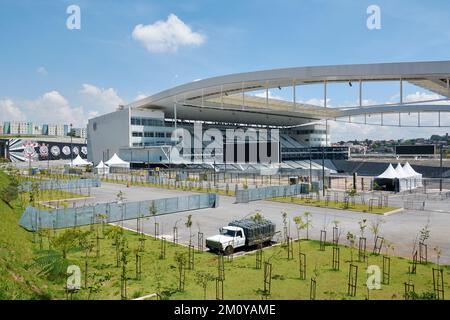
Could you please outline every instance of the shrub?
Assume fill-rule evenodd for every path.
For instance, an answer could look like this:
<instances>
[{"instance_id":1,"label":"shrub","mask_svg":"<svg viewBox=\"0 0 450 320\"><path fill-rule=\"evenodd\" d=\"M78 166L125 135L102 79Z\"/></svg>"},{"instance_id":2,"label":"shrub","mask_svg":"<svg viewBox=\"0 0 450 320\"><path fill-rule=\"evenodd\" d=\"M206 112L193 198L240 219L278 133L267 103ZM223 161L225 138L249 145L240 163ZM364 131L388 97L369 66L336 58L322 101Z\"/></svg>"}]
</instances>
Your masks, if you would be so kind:
<instances>
[{"instance_id":1,"label":"shrub","mask_svg":"<svg viewBox=\"0 0 450 320\"><path fill-rule=\"evenodd\" d=\"M0 190L1 192L1 198L8 206L12 208L12 207L11 203L18 198L18 183L16 179L10 179L9 183Z\"/></svg>"}]
</instances>

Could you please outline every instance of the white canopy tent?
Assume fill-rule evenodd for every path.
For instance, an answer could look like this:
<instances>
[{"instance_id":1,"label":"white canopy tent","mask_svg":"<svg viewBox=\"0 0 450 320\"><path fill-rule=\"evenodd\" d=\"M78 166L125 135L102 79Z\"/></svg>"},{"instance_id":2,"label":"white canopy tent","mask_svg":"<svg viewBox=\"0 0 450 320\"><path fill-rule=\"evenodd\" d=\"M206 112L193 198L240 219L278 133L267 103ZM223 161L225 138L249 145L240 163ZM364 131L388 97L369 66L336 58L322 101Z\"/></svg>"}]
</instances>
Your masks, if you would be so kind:
<instances>
[{"instance_id":1,"label":"white canopy tent","mask_svg":"<svg viewBox=\"0 0 450 320\"><path fill-rule=\"evenodd\" d=\"M395 170L392 165L393 164L389 164L388 168L380 175L375 178L384 179L395 179L397 176L397 174Z\"/></svg>"},{"instance_id":2,"label":"white canopy tent","mask_svg":"<svg viewBox=\"0 0 450 320\"><path fill-rule=\"evenodd\" d=\"M119 158L115 152L114 154L109 160L104 163L111 168L114 167L124 168L128 168L130 167L130 163L123 160L120 157Z\"/></svg>"},{"instance_id":3,"label":"white canopy tent","mask_svg":"<svg viewBox=\"0 0 450 320\"><path fill-rule=\"evenodd\" d=\"M381 190L392 191L396 191L396 183L397 175L398 175L392 164L389 164L389 165L385 171L374 179L374 187L376 184L376 188Z\"/></svg>"},{"instance_id":4,"label":"white canopy tent","mask_svg":"<svg viewBox=\"0 0 450 320\"><path fill-rule=\"evenodd\" d=\"M403 167L403 170L411 176L411 181L412 179L415 188L424 186L423 185L422 181L423 177L422 174L419 173L414 170L408 162L407 161Z\"/></svg>"},{"instance_id":5,"label":"white canopy tent","mask_svg":"<svg viewBox=\"0 0 450 320\"><path fill-rule=\"evenodd\" d=\"M409 174L404 171L402 165L399 163L398 163L395 169L396 174L396 178L402 179L405 178L409 178L410 176Z\"/></svg>"},{"instance_id":6,"label":"white canopy tent","mask_svg":"<svg viewBox=\"0 0 450 320\"><path fill-rule=\"evenodd\" d=\"M80 155L78 155L74 160L68 163L69 166L74 167L79 167L92 165L92 163L87 161L83 159L82 159Z\"/></svg>"},{"instance_id":7,"label":"white canopy tent","mask_svg":"<svg viewBox=\"0 0 450 320\"><path fill-rule=\"evenodd\" d=\"M399 190L397 191L404 191L412 188L411 181L411 176L403 170L403 168L400 163L398 163L395 169L395 171L397 175L396 177L399 181Z\"/></svg>"},{"instance_id":8,"label":"white canopy tent","mask_svg":"<svg viewBox=\"0 0 450 320\"><path fill-rule=\"evenodd\" d=\"M389 164L388 168L381 174L374 179L374 183L376 183L380 189L390 191L394 191L399 192L414 189L422 186L422 181L421 183L422 176L413 170L407 162L403 168L399 162L394 170L393 164Z\"/></svg>"},{"instance_id":9,"label":"white canopy tent","mask_svg":"<svg viewBox=\"0 0 450 320\"><path fill-rule=\"evenodd\" d=\"M109 172L109 167L106 165L105 165L103 161L99 161L101 162L95 167L95 172L98 174L108 174Z\"/></svg>"}]
</instances>

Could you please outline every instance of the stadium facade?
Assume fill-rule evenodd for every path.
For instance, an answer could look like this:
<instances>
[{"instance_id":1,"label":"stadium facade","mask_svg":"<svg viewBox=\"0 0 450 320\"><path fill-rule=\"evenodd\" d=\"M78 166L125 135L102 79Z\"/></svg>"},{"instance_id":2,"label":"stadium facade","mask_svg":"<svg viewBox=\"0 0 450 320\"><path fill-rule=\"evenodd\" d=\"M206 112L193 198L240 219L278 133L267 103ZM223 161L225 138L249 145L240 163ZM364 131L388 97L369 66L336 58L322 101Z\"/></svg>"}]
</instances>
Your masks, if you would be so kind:
<instances>
[{"instance_id":1,"label":"stadium facade","mask_svg":"<svg viewBox=\"0 0 450 320\"><path fill-rule=\"evenodd\" d=\"M88 159L96 164L102 160L106 160L115 153L134 166L171 166L178 165L204 167L213 167L217 170L233 169L244 170L249 167L275 167L287 169L309 169L308 159L314 161L317 169L334 159L346 159L348 155L347 147L331 147L328 120L339 120L352 122L355 117L361 117L364 124L371 115L399 114L399 127L402 114L416 112L419 118L417 126L421 126L420 117L421 113L438 113L439 121L435 126L441 126L441 113L450 111L448 100L450 96L450 61L420 62L289 68L228 75L196 81L169 89L125 106L119 106L118 110L89 120L88 127ZM382 105L363 105L363 83L376 81L399 81L399 102ZM359 103L355 106L333 108L327 105L327 86L332 83L359 84ZM439 99L415 103L403 102L403 85L407 82L439 95ZM297 91L308 85L321 85L323 89L323 105L306 104L298 101L296 97ZM271 97L270 89L290 88L292 97L290 101ZM186 149L180 152L180 144ZM217 149L211 152L212 145ZM258 156L251 156L256 152Z\"/></svg>"}]
</instances>

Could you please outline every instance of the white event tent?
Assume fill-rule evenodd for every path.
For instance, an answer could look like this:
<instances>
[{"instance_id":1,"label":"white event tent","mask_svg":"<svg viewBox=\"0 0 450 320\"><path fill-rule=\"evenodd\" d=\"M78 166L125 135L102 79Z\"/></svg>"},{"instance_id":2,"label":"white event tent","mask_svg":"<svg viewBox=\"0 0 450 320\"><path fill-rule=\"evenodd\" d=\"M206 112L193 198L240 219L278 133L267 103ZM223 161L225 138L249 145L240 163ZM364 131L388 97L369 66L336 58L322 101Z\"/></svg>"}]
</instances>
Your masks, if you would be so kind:
<instances>
[{"instance_id":1,"label":"white event tent","mask_svg":"<svg viewBox=\"0 0 450 320\"><path fill-rule=\"evenodd\" d=\"M92 163L85 160L80 157L80 155L79 155L72 161L67 164L72 167L79 167L92 165Z\"/></svg>"},{"instance_id":2,"label":"white event tent","mask_svg":"<svg viewBox=\"0 0 450 320\"><path fill-rule=\"evenodd\" d=\"M109 167L106 165L105 165L103 161L99 161L101 162L95 167L95 172L98 174L108 174L109 172Z\"/></svg>"},{"instance_id":3,"label":"white event tent","mask_svg":"<svg viewBox=\"0 0 450 320\"><path fill-rule=\"evenodd\" d=\"M422 174L419 173L414 170L408 162L407 161L403 167L403 169L411 178L412 184L414 189L415 188L422 187L423 185L422 181L423 177Z\"/></svg>"},{"instance_id":4,"label":"white event tent","mask_svg":"<svg viewBox=\"0 0 450 320\"><path fill-rule=\"evenodd\" d=\"M395 169L395 171L397 175L396 177L399 181L399 190L397 191L402 191L407 190L411 188L410 178L411 178L403 169L402 165L399 163L398 163Z\"/></svg>"},{"instance_id":5,"label":"white event tent","mask_svg":"<svg viewBox=\"0 0 450 320\"><path fill-rule=\"evenodd\" d=\"M120 157L119 158L115 152L114 155L109 160L104 163L111 168L114 167L124 168L128 168L130 167L130 163L123 160Z\"/></svg>"},{"instance_id":6,"label":"white event tent","mask_svg":"<svg viewBox=\"0 0 450 320\"><path fill-rule=\"evenodd\" d=\"M400 163L394 169L391 163L388 167L380 176L375 177L374 181L380 189L383 189L389 191L395 191L400 192L402 191L414 189L422 186L422 175L418 173L407 163L402 167Z\"/></svg>"},{"instance_id":7,"label":"white event tent","mask_svg":"<svg viewBox=\"0 0 450 320\"><path fill-rule=\"evenodd\" d=\"M392 165L393 164L389 164L388 168L380 175L376 178L383 179L395 179L397 175L397 174L395 170Z\"/></svg>"},{"instance_id":8,"label":"white event tent","mask_svg":"<svg viewBox=\"0 0 450 320\"><path fill-rule=\"evenodd\" d=\"M397 173L391 164L389 164L388 168L380 175L374 178L374 185L376 185L378 189L389 191L394 191L396 190L395 186L396 176L397 178Z\"/></svg>"}]
</instances>

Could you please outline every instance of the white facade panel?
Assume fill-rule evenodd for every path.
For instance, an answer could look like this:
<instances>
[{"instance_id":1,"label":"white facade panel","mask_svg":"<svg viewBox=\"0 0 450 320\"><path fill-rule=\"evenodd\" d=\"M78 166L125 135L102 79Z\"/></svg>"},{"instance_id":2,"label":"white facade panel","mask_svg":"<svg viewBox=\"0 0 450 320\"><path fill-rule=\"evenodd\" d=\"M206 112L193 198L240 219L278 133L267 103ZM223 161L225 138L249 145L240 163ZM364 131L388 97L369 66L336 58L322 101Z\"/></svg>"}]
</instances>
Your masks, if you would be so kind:
<instances>
[{"instance_id":1,"label":"white facade panel","mask_svg":"<svg viewBox=\"0 0 450 320\"><path fill-rule=\"evenodd\" d=\"M92 162L96 165L102 160L107 161L107 156L112 157L114 153L119 154L119 149L129 147L130 145L130 109L124 109L91 119L88 122L87 132L88 140L88 160Z\"/></svg>"}]
</instances>

